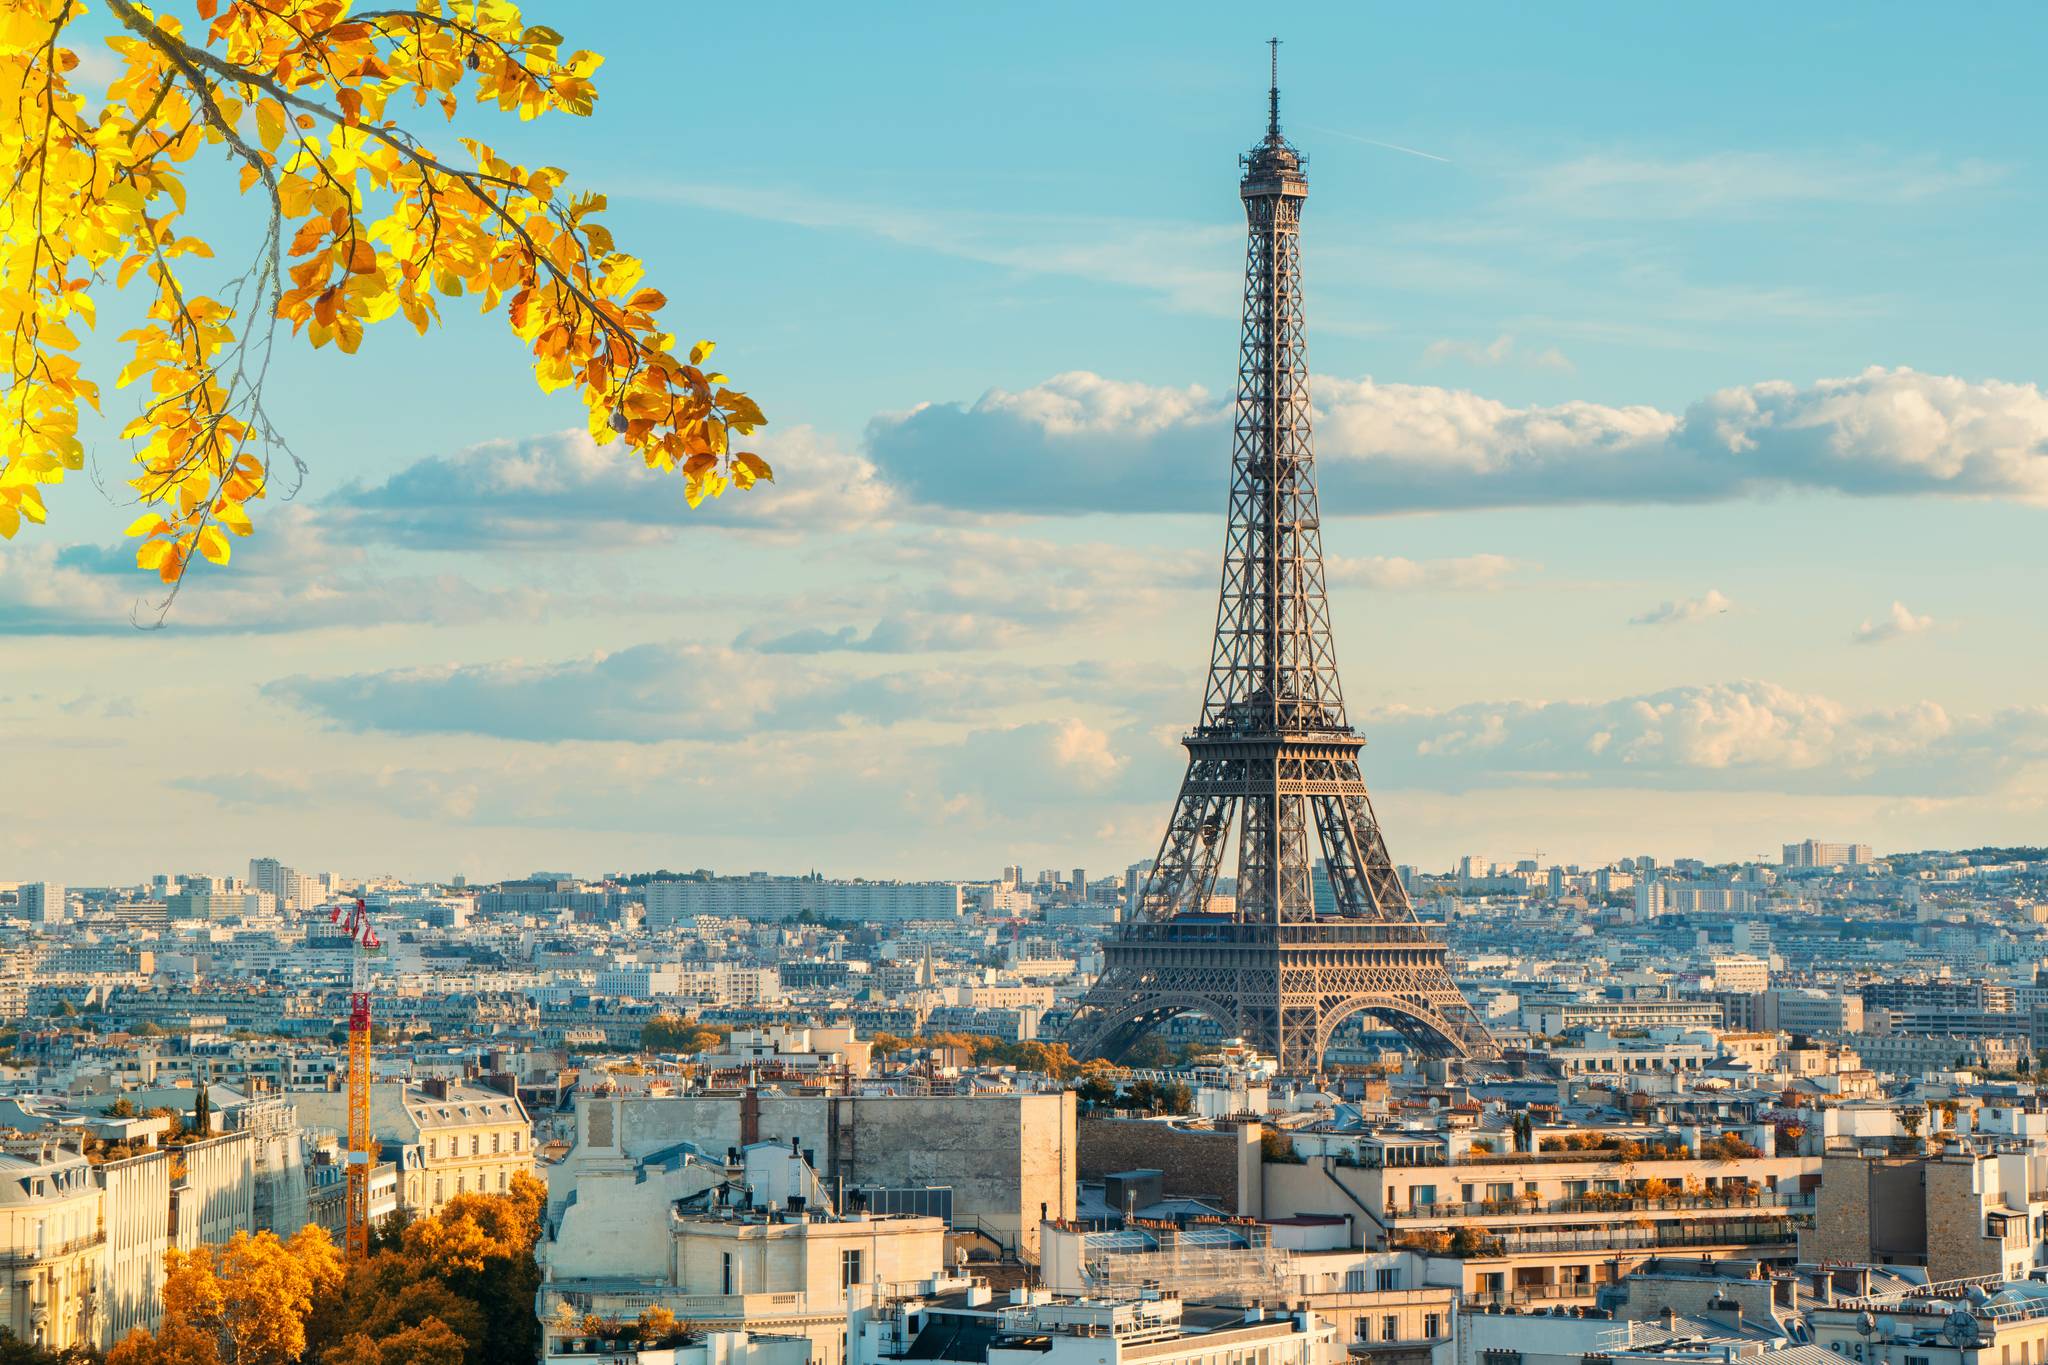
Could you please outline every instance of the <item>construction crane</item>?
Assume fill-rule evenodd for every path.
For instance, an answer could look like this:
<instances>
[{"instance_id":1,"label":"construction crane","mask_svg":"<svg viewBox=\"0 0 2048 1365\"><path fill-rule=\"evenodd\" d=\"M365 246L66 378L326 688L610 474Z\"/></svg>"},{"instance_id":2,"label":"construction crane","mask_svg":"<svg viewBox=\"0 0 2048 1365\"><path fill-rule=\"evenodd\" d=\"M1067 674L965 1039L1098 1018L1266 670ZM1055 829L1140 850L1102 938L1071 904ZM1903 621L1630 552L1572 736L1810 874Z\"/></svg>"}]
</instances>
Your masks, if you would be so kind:
<instances>
[{"instance_id":1,"label":"construction crane","mask_svg":"<svg viewBox=\"0 0 2048 1365\"><path fill-rule=\"evenodd\" d=\"M351 1257L367 1257L369 1233L369 1188L377 1151L371 1132L370 1100L372 1077L372 1011L368 969L370 954L381 946L362 898L330 907L330 923L344 927L352 942L346 1078L348 1123L345 1159L345 1253Z\"/></svg>"}]
</instances>

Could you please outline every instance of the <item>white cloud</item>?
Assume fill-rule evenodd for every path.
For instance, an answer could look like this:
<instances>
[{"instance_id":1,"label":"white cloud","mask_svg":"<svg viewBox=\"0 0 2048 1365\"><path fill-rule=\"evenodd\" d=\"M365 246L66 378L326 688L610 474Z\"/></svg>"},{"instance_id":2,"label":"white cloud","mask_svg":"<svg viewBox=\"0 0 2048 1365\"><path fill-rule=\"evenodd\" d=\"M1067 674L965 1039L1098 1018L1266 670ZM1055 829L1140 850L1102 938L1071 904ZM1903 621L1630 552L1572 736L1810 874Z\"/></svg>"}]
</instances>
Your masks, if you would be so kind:
<instances>
[{"instance_id":1,"label":"white cloud","mask_svg":"<svg viewBox=\"0 0 2048 1365\"><path fill-rule=\"evenodd\" d=\"M1886 616L1874 620L1866 618L1852 634L1852 641L1861 644L1876 644L1933 629L1936 623L1933 617L1913 614L1901 601L1894 600Z\"/></svg>"},{"instance_id":2,"label":"white cloud","mask_svg":"<svg viewBox=\"0 0 2048 1365\"><path fill-rule=\"evenodd\" d=\"M420 458L377 485L347 485L321 506L324 513L360 537L421 549L515 548L523 552L614 547L661 542L692 526L786 528L874 521L887 513L890 500L868 459L841 451L805 426L750 443L773 466L775 480L687 508L680 475L653 472L620 444L599 446L582 430L479 444L452 454Z\"/></svg>"},{"instance_id":3,"label":"white cloud","mask_svg":"<svg viewBox=\"0 0 2048 1365\"><path fill-rule=\"evenodd\" d=\"M920 526L910 533L847 538L818 551L826 578L843 569L849 586L797 595L776 605L772 624L751 625L734 639L733 647L767 654L900 653L1009 649L1065 627L1163 610L1200 612L1216 591L1219 555L1212 549L1051 540L980 529ZM1325 556L1329 584L1390 592L1496 590L1533 565L1494 553L1421 560L1395 556Z\"/></svg>"},{"instance_id":4,"label":"white cloud","mask_svg":"<svg viewBox=\"0 0 2048 1365\"><path fill-rule=\"evenodd\" d=\"M981 724L1010 707L1068 702L1122 709L1153 706L1161 693L1153 670L1087 661L1042 666L923 668L874 671L693 642L649 642L574 658L539 661L512 659L334 675L284 677L262 687L266 697L322 717L339 730L417 735L462 734L538 742L611 741L648 745L677 740L728 742L777 731L819 732L907 724Z\"/></svg>"},{"instance_id":5,"label":"white cloud","mask_svg":"<svg viewBox=\"0 0 2048 1365\"><path fill-rule=\"evenodd\" d=\"M236 541L234 557L227 567L195 566L167 615L162 611L166 589L134 566L134 544L56 546L17 540L0 551L0 636L123 634L160 623L181 632L263 634L402 623L443 624L488 620L538 620L556 605L552 592L522 584L487 586L456 574L387 570L360 546L345 544L331 534L324 516L302 505L288 504L264 510L252 538Z\"/></svg>"},{"instance_id":6,"label":"white cloud","mask_svg":"<svg viewBox=\"0 0 2048 1365\"><path fill-rule=\"evenodd\" d=\"M1701 597L1664 601L1659 606L1630 618L1630 624L1643 625L1682 624L1700 621L1729 611L1733 605L1732 601L1718 590L1711 589Z\"/></svg>"},{"instance_id":7,"label":"white cloud","mask_svg":"<svg viewBox=\"0 0 2048 1365\"><path fill-rule=\"evenodd\" d=\"M1468 556L1420 561L1398 556L1343 557L1325 555L1328 582L1332 585L1358 585L1386 591L1421 590L1470 590L1498 588L1525 565L1507 556L1487 553Z\"/></svg>"},{"instance_id":8,"label":"white cloud","mask_svg":"<svg viewBox=\"0 0 2048 1365\"><path fill-rule=\"evenodd\" d=\"M850 625L829 628L809 626L788 630L757 626L745 630L734 642L734 647L766 654L818 654L838 652L888 653L940 652L1000 648L1015 643L1023 633L1017 622L971 613L938 614L910 611L883 616L865 629Z\"/></svg>"},{"instance_id":9,"label":"white cloud","mask_svg":"<svg viewBox=\"0 0 2048 1365\"><path fill-rule=\"evenodd\" d=\"M951 816L971 822L1053 808L1071 808L1082 802L1099 802L1140 797L1162 802L1170 798L1170 790L1131 791L1133 773L1143 772L1147 786L1160 786L1157 762L1139 764L1130 751L1138 736L1131 732L1115 735L1086 721L1072 716L971 730L953 746L938 772L939 788Z\"/></svg>"},{"instance_id":10,"label":"white cloud","mask_svg":"<svg viewBox=\"0 0 2048 1365\"><path fill-rule=\"evenodd\" d=\"M1907 369L1875 369L1803 386L1773 380L1716 391L1682 412L1581 402L1519 408L1464 390L1323 377L1315 382L1319 474L1325 514L1589 503L1682 503L1730 499L1786 489L1824 490L1859 496L1976 496L2048 503L2048 396L2036 385L1929 375ZM1230 404L1198 388L1168 389L1072 371L1023 391L992 390L972 404L932 404L869 424L868 447L883 478L913 500L983 511L1052 513L1072 510L1214 512L1230 446Z\"/></svg>"},{"instance_id":11,"label":"white cloud","mask_svg":"<svg viewBox=\"0 0 2048 1365\"><path fill-rule=\"evenodd\" d=\"M1360 726L1371 738L1368 778L1392 785L1455 790L1523 784L1638 787L1669 790L1742 790L1936 795L1981 792L2048 757L2048 707L2016 707L1987 716L1956 716L1930 700L1890 709L1856 710L1830 698L1761 681L1680 687L1601 701L1570 700L1478 702L1441 711L1393 708L1365 717Z\"/></svg>"},{"instance_id":12,"label":"white cloud","mask_svg":"<svg viewBox=\"0 0 2048 1365\"><path fill-rule=\"evenodd\" d=\"M648 643L580 658L536 663L512 660L334 676L292 676L265 685L266 696L323 716L340 729L405 734L470 734L529 741L596 740L646 744L678 739L727 740L759 730L810 730L972 716L1026 695L1033 681L1022 674L961 673L938 670L862 673L799 666L784 659L693 643Z\"/></svg>"},{"instance_id":13,"label":"white cloud","mask_svg":"<svg viewBox=\"0 0 2048 1365\"><path fill-rule=\"evenodd\" d=\"M1482 343L1452 339L1441 339L1430 343L1423 352L1423 362L1429 366L1455 360L1478 367L1491 368L1511 364L1570 373L1576 368L1554 344L1532 352L1521 347L1514 336L1503 333L1490 342Z\"/></svg>"}]
</instances>

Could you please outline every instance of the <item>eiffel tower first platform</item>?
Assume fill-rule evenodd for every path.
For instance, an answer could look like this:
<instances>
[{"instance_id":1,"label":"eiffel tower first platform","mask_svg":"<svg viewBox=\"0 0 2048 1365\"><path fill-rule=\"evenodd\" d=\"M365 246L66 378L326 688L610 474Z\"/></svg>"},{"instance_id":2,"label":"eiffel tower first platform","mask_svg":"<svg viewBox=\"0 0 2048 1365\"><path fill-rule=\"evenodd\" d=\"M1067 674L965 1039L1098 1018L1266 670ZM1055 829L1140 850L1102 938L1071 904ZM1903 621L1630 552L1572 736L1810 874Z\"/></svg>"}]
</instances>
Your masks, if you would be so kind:
<instances>
[{"instance_id":1,"label":"eiffel tower first platform","mask_svg":"<svg viewBox=\"0 0 2048 1365\"><path fill-rule=\"evenodd\" d=\"M1267 134L1242 160L1241 194L1249 227L1228 521L1215 640L1200 722L1184 739L1190 762L1158 855L1126 922L1104 945L1105 967L1063 1034L1076 1055L1115 1057L1146 1030L1180 1014L1201 1013L1276 1058L1283 1073L1317 1073L1335 1028L1358 1015L1375 1016L1430 1056L1491 1055L1493 1042L1446 970L1446 947L1418 922L1389 856L1357 759L1365 741L1348 725L1332 645L1315 485L1299 252L1306 160L1280 132L1276 61ZM1217 874L1233 838L1236 845L1236 904L1228 914L1209 909Z\"/></svg>"}]
</instances>

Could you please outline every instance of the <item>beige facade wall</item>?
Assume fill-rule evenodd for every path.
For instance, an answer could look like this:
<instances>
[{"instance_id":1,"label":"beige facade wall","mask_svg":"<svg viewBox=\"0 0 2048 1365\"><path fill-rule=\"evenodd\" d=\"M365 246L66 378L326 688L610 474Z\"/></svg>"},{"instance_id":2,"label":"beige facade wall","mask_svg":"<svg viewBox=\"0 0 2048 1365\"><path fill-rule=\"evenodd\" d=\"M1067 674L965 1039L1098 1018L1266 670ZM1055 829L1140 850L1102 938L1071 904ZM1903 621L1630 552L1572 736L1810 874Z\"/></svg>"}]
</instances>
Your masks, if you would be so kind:
<instances>
[{"instance_id":1,"label":"beige facade wall","mask_svg":"<svg viewBox=\"0 0 2048 1365\"><path fill-rule=\"evenodd\" d=\"M1037 1259L1039 1219L1072 1217L1076 1174L1076 1107L1072 1092L975 1096L833 1096L761 1094L752 1121L740 1096L578 1097L578 1160L613 1155L638 1156L688 1140L716 1158L753 1140L790 1143L812 1154L814 1167L828 1185L951 1186L956 1224L986 1226L1032 1262Z\"/></svg>"},{"instance_id":2,"label":"beige facade wall","mask_svg":"<svg viewBox=\"0 0 2048 1365\"><path fill-rule=\"evenodd\" d=\"M54 1350L97 1345L92 1313L96 1283L104 1253L105 1234L100 1224L100 1193L81 1154L67 1150L56 1150L10 1162L6 1175L11 1186L0 1203L0 1323L19 1339Z\"/></svg>"},{"instance_id":3,"label":"beige facade wall","mask_svg":"<svg viewBox=\"0 0 2048 1365\"><path fill-rule=\"evenodd\" d=\"M174 1241L180 1250L190 1250L200 1245L226 1243L237 1231L254 1231L255 1143L251 1134L239 1133L189 1143L174 1150L185 1171L176 1184Z\"/></svg>"},{"instance_id":4,"label":"beige facade wall","mask_svg":"<svg viewBox=\"0 0 2048 1365\"><path fill-rule=\"evenodd\" d=\"M849 1300L859 1294L873 1301L879 1286L927 1280L940 1273L944 1254L944 1226L939 1219L887 1218L785 1223L690 1220L674 1226L665 1280L608 1279L584 1282L556 1277L542 1287L540 1306L551 1343L578 1330L553 1326L591 1312L601 1318L631 1319L652 1304L667 1306L678 1317L701 1325L807 1339L811 1365L845 1365ZM565 1316L549 1300L570 1305Z\"/></svg>"},{"instance_id":5,"label":"beige facade wall","mask_svg":"<svg viewBox=\"0 0 2048 1365\"><path fill-rule=\"evenodd\" d=\"M106 1234L100 1290L98 1348L109 1349L135 1329L154 1330L161 1319L165 1253L172 1244L171 1210L174 1152L160 1151L99 1166Z\"/></svg>"},{"instance_id":6,"label":"beige facade wall","mask_svg":"<svg viewBox=\"0 0 2048 1365\"><path fill-rule=\"evenodd\" d=\"M1573 1160L1512 1160L1467 1162L1446 1166L1363 1168L1346 1171L1377 1208L1407 1209L1422 1203L1455 1204L1521 1195L1547 1202L1601 1192L1620 1193L1640 1182L1662 1181L1678 1189L1745 1183L1757 1189L1799 1193L1803 1178L1820 1172L1820 1158L1766 1156L1725 1161L1705 1159L1620 1161L1605 1159Z\"/></svg>"},{"instance_id":7,"label":"beige facade wall","mask_svg":"<svg viewBox=\"0 0 2048 1365\"><path fill-rule=\"evenodd\" d=\"M1384 1365L1401 1352L1450 1339L1457 1303L1457 1291L1447 1287L1344 1294L1312 1294L1303 1296L1303 1304L1336 1328L1336 1341L1350 1344L1355 1352L1368 1347L1373 1358Z\"/></svg>"},{"instance_id":8,"label":"beige facade wall","mask_svg":"<svg viewBox=\"0 0 2048 1365\"><path fill-rule=\"evenodd\" d=\"M406 1085L382 1082L372 1088L371 1130L384 1149L382 1157L400 1165L400 1202L413 1213L424 1215L436 1212L459 1193L504 1193L516 1172L534 1173L532 1124L518 1099L476 1086L453 1086L446 1098ZM344 1092L312 1092L292 1096L305 1127L346 1133L346 1096Z\"/></svg>"}]
</instances>

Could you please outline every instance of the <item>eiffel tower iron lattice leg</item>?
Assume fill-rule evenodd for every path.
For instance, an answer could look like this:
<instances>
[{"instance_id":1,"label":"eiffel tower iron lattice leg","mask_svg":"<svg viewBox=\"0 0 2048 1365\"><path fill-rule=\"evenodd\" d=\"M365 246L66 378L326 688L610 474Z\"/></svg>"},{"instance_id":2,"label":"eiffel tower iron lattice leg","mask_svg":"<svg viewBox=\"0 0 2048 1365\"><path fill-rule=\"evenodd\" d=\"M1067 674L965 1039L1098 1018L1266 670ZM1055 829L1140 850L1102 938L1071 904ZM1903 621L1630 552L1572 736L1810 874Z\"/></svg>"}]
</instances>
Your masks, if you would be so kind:
<instances>
[{"instance_id":1,"label":"eiffel tower iron lattice leg","mask_svg":"<svg viewBox=\"0 0 2048 1365\"><path fill-rule=\"evenodd\" d=\"M1491 1055L1494 1043L1446 969L1446 949L1417 919L1388 853L1357 759L1364 742L1347 722L1330 629L1314 469L1298 233L1307 188L1303 158L1280 134L1276 78L1266 135L1241 161L1248 228L1243 324L1226 542L1215 638L1200 722L1184 739L1190 763L1159 851L1122 927L1104 945L1105 966L1063 1035L1078 1056L1116 1056L1145 1031L1179 1014L1200 1013L1273 1055L1285 1072L1318 1072L1335 1028L1361 1015L1373 1015L1429 1055ZM1228 848L1236 844L1235 903L1226 911L1214 891Z\"/></svg>"}]
</instances>

